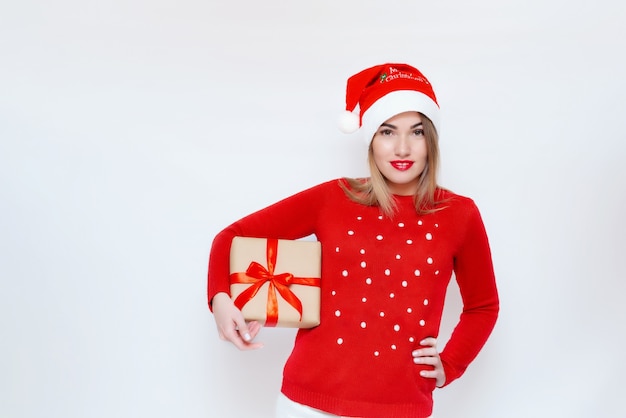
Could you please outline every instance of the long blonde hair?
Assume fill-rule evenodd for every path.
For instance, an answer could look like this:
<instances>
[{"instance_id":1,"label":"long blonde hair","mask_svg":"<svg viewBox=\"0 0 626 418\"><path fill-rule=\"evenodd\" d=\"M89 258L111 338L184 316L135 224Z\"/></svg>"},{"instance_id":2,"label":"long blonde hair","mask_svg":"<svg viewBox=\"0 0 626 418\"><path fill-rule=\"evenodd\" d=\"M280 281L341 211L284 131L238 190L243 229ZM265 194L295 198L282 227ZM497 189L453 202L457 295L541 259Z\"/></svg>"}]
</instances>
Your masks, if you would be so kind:
<instances>
[{"instance_id":1,"label":"long blonde hair","mask_svg":"<svg viewBox=\"0 0 626 418\"><path fill-rule=\"evenodd\" d=\"M384 177L376 165L374 160L371 140L368 151L368 163L371 176L365 179L351 178L345 178L347 185L342 182L341 186L348 197L355 202L369 206L379 206L382 212L388 217L392 217L396 209L396 203ZM437 172L439 167L439 158L438 135L435 127L429 118L419 112L422 122L427 149L427 161L418 181L418 188L414 196L415 208L419 214L431 213L440 209L436 207L441 202L438 198Z\"/></svg>"}]
</instances>

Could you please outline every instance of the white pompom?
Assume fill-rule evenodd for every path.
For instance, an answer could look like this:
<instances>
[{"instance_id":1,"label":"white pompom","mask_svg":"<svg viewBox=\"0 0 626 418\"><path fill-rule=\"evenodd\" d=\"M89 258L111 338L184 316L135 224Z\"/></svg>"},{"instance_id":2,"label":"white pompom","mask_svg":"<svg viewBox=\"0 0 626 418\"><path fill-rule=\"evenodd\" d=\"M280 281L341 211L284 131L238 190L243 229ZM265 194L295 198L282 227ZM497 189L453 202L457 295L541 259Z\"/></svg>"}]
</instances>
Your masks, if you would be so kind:
<instances>
[{"instance_id":1,"label":"white pompom","mask_svg":"<svg viewBox=\"0 0 626 418\"><path fill-rule=\"evenodd\" d=\"M346 110L346 111L341 114L338 120L338 126L340 130L344 133L348 134L356 132L359 128L359 117L356 113L352 112Z\"/></svg>"}]
</instances>

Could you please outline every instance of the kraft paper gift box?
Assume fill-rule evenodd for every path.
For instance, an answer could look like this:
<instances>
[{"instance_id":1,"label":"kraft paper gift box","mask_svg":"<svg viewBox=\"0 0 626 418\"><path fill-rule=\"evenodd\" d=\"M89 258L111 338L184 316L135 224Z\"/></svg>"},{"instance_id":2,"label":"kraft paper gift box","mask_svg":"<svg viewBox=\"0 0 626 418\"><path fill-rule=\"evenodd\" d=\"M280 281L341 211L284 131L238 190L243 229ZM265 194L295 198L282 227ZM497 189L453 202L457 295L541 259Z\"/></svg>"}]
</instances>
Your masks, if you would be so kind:
<instances>
[{"instance_id":1,"label":"kraft paper gift box","mask_svg":"<svg viewBox=\"0 0 626 418\"><path fill-rule=\"evenodd\" d=\"M267 327L311 328L320 324L321 243L316 241L308 241L239 237L235 237L232 242L230 253L230 285L231 297L247 321L255 320Z\"/></svg>"}]
</instances>

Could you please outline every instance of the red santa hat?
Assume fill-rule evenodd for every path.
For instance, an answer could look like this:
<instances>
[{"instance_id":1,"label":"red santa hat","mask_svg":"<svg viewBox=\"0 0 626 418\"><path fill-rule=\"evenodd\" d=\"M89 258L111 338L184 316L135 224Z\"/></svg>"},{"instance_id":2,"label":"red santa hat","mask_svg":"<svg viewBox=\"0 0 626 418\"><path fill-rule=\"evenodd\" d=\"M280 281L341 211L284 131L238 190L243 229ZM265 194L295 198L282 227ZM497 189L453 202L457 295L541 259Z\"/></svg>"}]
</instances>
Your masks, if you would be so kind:
<instances>
[{"instance_id":1,"label":"red santa hat","mask_svg":"<svg viewBox=\"0 0 626 418\"><path fill-rule=\"evenodd\" d=\"M346 110L339 120L339 128L343 133L354 133L360 128L365 140L369 145L374 135L382 123L395 115L408 111L417 111L429 118L439 131L439 106L431 84L419 70L407 64L395 64L387 63L366 69L350 77L347 82L346 97Z\"/></svg>"}]
</instances>

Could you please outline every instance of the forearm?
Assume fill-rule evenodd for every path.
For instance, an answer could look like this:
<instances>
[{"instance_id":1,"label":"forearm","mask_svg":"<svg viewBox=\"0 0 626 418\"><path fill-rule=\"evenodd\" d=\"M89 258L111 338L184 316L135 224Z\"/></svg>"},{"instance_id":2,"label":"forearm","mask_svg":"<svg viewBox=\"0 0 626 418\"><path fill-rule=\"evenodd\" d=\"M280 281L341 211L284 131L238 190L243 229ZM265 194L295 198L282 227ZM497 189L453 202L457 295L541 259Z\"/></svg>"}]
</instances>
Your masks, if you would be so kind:
<instances>
[{"instance_id":1,"label":"forearm","mask_svg":"<svg viewBox=\"0 0 626 418\"><path fill-rule=\"evenodd\" d=\"M445 386L461 376L483 348L494 328L497 320L499 309L499 304L496 296L496 298L484 306L466 310L461 314L459 322L455 328L449 340L441 354L441 360L444 367L446 378Z\"/></svg>"}]
</instances>

